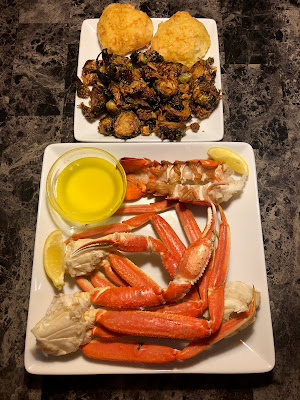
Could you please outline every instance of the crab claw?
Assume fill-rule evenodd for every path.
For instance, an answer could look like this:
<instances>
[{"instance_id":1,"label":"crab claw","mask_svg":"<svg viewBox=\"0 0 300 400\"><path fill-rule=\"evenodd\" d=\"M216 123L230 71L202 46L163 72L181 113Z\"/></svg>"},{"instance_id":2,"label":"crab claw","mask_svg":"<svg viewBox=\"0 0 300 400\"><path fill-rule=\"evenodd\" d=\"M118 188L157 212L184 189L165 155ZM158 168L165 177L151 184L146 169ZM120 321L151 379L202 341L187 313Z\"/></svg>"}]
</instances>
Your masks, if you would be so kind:
<instances>
[{"instance_id":1,"label":"crab claw","mask_svg":"<svg viewBox=\"0 0 300 400\"><path fill-rule=\"evenodd\" d=\"M174 279L164 291L163 295L166 302L173 302L182 299L192 286L203 274L209 262L214 246L215 236L214 232L216 224L216 210L214 205L212 203L212 215L209 207L208 212L207 226L210 226L204 232L205 235L195 242L190 245L185 251L178 265Z\"/></svg>"}]
</instances>

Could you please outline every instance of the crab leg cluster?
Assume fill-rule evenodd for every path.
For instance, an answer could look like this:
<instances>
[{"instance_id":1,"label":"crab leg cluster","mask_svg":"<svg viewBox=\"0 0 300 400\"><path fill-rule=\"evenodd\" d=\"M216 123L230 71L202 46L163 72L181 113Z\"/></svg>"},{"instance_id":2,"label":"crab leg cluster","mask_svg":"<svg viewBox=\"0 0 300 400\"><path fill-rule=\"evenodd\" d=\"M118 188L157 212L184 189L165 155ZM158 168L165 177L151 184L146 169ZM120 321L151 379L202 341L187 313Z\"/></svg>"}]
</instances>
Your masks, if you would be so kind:
<instances>
[{"instance_id":1,"label":"crab leg cluster","mask_svg":"<svg viewBox=\"0 0 300 400\"><path fill-rule=\"evenodd\" d=\"M223 209L219 206L221 221L217 248L215 250L217 213L213 203L208 210L208 221L202 233L190 211L182 204L167 202L157 207L158 212L175 204L177 213L190 243L187 248L170 226L161 216L153 213L153 206L142 206L144 211L151 211L132 218L124 222L81 232L68 239L66 265L76 278L78 284L85 291L70 295L60 295L56 296L46 315L33 330L39 344L45 353L60 355L81 348L86 355L93 358L129 361L156 362L167 362L191 357L217 341L241 328L249 320L253 319L255 312L255 291L248 298L246 308L241 308L238 315L227 322L223 322L224 306L224 290L229 258L230 240L229 228ZM167 288L162 288L122 253L142 251L159 253L164 266L172 278ZM166 346L137 343L119 338L123 335L193 340L183 351ZM148 221L152 223L160 239L129 233L133 229L139 227ZM69 345L64 344L60 349L60 330L64 322L63 332L70 331ZM209 319L198 318L207 308L209 312ZM123 213L134 211L128 207ZM87 279L87 273L91 273L91 279ZM99 308L90 309L91 304ZM105 270L105 276L99 269ZM55 323L58 328L55 335ZM94 335L101 338L92 339Z\"/></svg>"},{"instance_id":2,"label":"crab leg cluster","mask_svg":"<svg viewBox=\"0 0 300 400\"><path fill-rule=\"evenodd\" d=\"M210 321L202 320L187 316L184 310L185 302L173 306L183 310L173 315L172 306L164 308L165 313L152 311L150 315L148 311L140 311L132 312L128 311L114 312L109 312L102 315L99 320L105 327L118 332L132 335L153 336L153 329L158 337L170 337L184 339L207 336L219 328L223 314L224 283L227 271L228 255L221 253L225 251L229 254L229 248L220 244L217 249L215 261L216 266L215 270L218 274L210 274L211 278L208 282L208 303L211 317ZM177 269L169 286L161 291L162 297L158 293L156 298L152 297L153 292L146 291L149 282L141 283L142 292L144 303L143 307L155 306L159 302L169 304L181 299L190 291L192 284L196 282L202 274L203 270L211 256L213 247L211 238L215 227L216 214L213 206L214 211L213 221L210 228L204 237L200 237L186 249L177 250L181 253ZM126 299L130 299L128 303L123 302L123 307L129 308L142 306L139 300L135 298L136 291L130 292L130 288L119 288L120 297L126 293ZM224 213L221 208L222 222L219 232L225 231L223 241L228 241L229 230ZM112 241L120 246L119 237L108 236L92 242L93 245ZM104 306L101 295L94 291L91 295L91 302ZM118 289L105 289L110 294L115 295ZM158 287L151 282L152 290L158 292ZM115 299L115 308L119 304ZM195 300L197 305L201 301ZM107 301L105 306L110 306ZM121 244L121 250L125 250ZM224 259L225 264L220 260Z\"/></svg>"},{"instance_id":3,"label":"crab leg cluster","mask_svg":"<svg viewBox=\"0 0 300 400\"><path fill-rule=\"evenodd\" d=\"M157 215L152 215L148 214L147 218L151 220L164 243L159 240L152 237L146 237L142 235L135 235L128 233L116 233L104 236L94 240L86 241L76 249L75 254L88 249L95 249L100 246L111 245L117 250L129 252L155 252L160 254L164 265L169 272L173 279L167 288L161 290L156 283L147 276L129 260L116 254L109 254L108 257L114 270L134 288L128 288L124 289L120 288L105 288L105 291L102 290L94 291L92 295L93 302L102 306L112 307L109 297L110 293L114 298L116 293L119 293L118 307L115 303L114 307L127 308L144 307L155 306L161 304L174 302L181 299L189 290L202 274L210 258L212 252L214 240L214 232L216 221L216 213L215 208L212 204L213 212L212 222L205 236L201 237L191 246L186 249L176 234L163 218ZM143 298L145 303L141 304L142 299L136 289L137 287L143 289ZM128 277L123 276L124 272L130 274L132 279L128 282ZM156 293L156 297L152 295Z\"/></svg>"},{"instance_id":4,"label":"crab leg cluster","mask_svg":"<svg viewBox=\"0 0 300 400\"><path fill-rule=\"evenodd\" d=\"M179 350L166 346L125 341L121 342L115 339L106 340L98 338L92 340L87 344L82 346L81 349L86 356L96 359L135 362L158 363L164 363L176 361L182 361L188 359L197 355L207 348L225 338L237 333L241 330L245 328L255 320L256 302L256 295L253 288L253 296L247 311L240 312L237 316L232 317L229 321L224 322L218 330L210 336L200 339L193 340L183 350Z\"/></svg>"}]
</instances>

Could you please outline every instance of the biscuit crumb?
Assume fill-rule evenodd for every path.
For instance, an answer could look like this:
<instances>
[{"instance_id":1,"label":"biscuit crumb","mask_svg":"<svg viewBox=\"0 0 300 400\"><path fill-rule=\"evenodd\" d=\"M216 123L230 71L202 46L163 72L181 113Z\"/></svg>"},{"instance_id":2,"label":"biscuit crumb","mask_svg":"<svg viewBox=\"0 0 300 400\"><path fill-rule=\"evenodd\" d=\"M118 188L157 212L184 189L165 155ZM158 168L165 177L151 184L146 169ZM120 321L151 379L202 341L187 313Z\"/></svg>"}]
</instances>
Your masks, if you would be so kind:
<instances>
[{"instance_id":1,"label":"biscuit crumb","mask_svg":"<svg viewBox=\"0 0 300 400\"><path fill-rule=\"evenodd\" d=\"M193 132L198 132L198 131L200 128L200 124L195 122L196 123L192 123L189 127Z\"/></svg>"}]
</instances>

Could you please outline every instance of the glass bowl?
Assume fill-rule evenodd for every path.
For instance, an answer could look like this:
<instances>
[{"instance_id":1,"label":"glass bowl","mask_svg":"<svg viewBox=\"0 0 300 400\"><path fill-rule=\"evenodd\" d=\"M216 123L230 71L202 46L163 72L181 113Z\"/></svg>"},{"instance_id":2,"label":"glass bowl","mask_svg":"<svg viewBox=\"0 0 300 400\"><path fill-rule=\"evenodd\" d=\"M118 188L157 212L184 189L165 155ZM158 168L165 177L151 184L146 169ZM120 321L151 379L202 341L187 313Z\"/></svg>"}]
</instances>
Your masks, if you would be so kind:
<instances>
[{"instance_id":1,"label":"glass bowl","mask_svg":"<svg viewBox=\"0 0 300 400\"><path fill-rule=\"evenodd\" d=\"M79 147L65 153L56 160L49 171L46 182L46 191L49 202L53 209L63 218L68 221L87 224L103 220L108 218L115 213L122 203L125 196L127 184L125 171L117 159L108 152L98 148L90 147Z\"/></svg>"}]
</instances>

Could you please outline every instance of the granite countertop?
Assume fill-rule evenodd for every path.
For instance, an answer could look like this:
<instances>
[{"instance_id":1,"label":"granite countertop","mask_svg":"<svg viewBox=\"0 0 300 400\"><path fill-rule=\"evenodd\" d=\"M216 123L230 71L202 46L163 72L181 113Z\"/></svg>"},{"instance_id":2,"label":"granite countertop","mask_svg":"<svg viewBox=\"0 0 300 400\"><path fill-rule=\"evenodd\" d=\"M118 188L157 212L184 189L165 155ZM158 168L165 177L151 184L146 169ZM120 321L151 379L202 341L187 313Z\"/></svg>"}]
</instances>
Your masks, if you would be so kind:
<instances>
[{"instance_id":1,"label":"granite countertop","mask_svg":"<svg viewBox=\"0 0 300 400\"><path fill-rule=\"evenodd\" d=\"M277 0L201 1L189 0L151 1L135 0L131 2L152 17L169 17L178 10L186 10L196 17L212 18L216 20L219 34L224 108L225 141L247 141L254 149L258 178L258 186L276 356L276 363L273 370L264 374L242 375L194 375L90 376L62 377L29 375L24 368L24 345L31 277L41 169L44 149L51 143L74 142L73 129L75 83L80 29L84 19L98 17L109 2L92 0L2 0L1 5L0 47L1 70L0 85L1 166L0 173L0 291L1 317L0 395L1 399L150 399L285 399L299 399L299 277L299 182L295 175L299 168L299 143L297 139L299 128L299 53L297 47L299 40L299 4L298 0L282 1Z\"/></svg>"}]
</instances>

